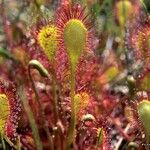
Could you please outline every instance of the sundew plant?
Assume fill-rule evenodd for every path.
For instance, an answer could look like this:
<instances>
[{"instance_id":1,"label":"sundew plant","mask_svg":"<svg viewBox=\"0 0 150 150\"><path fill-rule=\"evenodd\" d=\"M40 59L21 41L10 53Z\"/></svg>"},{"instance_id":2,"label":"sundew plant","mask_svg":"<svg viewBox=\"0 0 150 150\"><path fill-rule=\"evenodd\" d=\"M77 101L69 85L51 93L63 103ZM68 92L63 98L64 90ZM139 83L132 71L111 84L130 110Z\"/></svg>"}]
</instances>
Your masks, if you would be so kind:
<instances>
[{"instance_id":1,"label":"sundew plant","mask_svg":"<svg viewBox=\"0 0 150 150\"><path fill-rule=\"evenodd\" d=\"M150 150L150 0L0 0L0 150Z\"/></svg>"}]
</instances>

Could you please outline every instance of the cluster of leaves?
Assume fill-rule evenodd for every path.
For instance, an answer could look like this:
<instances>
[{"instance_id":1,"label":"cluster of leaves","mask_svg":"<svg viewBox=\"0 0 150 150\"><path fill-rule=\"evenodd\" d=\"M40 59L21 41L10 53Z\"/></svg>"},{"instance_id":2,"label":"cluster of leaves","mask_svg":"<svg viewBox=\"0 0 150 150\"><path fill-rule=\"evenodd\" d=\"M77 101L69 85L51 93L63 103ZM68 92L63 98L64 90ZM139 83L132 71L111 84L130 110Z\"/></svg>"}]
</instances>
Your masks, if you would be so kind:
<instances>
[{"instance_id":1,"label":"cluster of leaves","mask_svg":"<svg viewBox=\"0 0 150 150\"><path fill-rule=\"evenodd\" d=\"M110 150L129 149L148 150L150 141L150 62L150 29L149 0L52 0L21 0L0 0L0 134L1 140L0 145L3 149L56 150Z\"/></svg>"}]
</instances>

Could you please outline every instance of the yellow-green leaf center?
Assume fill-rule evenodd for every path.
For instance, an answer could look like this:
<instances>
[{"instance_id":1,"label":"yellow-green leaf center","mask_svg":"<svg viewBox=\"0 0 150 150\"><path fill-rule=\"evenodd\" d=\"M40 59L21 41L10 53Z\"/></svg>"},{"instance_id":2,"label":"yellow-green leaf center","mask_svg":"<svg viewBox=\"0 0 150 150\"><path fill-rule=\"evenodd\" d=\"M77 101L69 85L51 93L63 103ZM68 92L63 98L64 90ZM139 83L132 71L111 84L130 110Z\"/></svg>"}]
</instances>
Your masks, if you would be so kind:
<instances>
[{"instance_id":1,"label":"yellow-green leaf center","mask_svg":"<svg viewBox=\"0 0 150 150\"><path fill-rule=\"evenodd\" d=\"M80 20L76 19L73 19L69 20L66 24L66 25L64 29L64 41L68 54L70 58L71 62L72 65L76 65L77 62L81 54L85 48L86 43L87 31L86 27L85 26Z\"/></svg>"},{"instance_id":2,"label":"yellow-green leaf center","mask_svg":"<svg viewBox=\"0 0 150 150\"><path fill-rule=\"evenodd\" d=\"M10 114L10 107L8 99L5 94L0 94L0 132L1 134L4 130L5 124Z\"/></svg>"},{"instance_id":3,"label":"yellow-green leaf center","mask_svg":"<svg viewBox=\"0 0 150 150\"><path fill-rule=\"evenodd\" d=\"M138 110L139 117L141 121L146 132L146 134L150 135L150 101L146 100L144 100L140 102L137 108Z\"/></svg>"}]
</instances>

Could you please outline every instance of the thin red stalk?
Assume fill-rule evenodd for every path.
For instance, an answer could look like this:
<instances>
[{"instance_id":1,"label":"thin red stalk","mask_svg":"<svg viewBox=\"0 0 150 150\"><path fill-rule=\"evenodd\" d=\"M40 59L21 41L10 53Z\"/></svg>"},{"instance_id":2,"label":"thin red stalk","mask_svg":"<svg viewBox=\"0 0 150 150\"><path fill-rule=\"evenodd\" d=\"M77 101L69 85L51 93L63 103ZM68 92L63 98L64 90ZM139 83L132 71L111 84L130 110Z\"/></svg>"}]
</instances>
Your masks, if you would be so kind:
<instances>
[{"instance_id":1,"label":"thin red stalk","mask_svg":"<svg viewBox=\"0 0 150 150\"><path fill-rule=\"evenodd\" d=\"M116 127L119 131L122 136L129 141L131 140L131 137L126 133L124 131L118 124L116 121L116 119L112 117L110 117L111 120Z\"/></svg>"},{"instance_id":2,"label":"thin red stalk","mask_svg":"<svg viewBox=\"0 0 150 150\"><path fill-rule=\"evenodd\" d=\"M34 81L31 74L31 68L29 65L28 70L29 78L30 78L34 92L35 92L37 103L38 101L38 105L40 109L40 110L44 123L44 129L47 135L47 136L51 150L54 150L54 146L53 142L52 137L49 131L47 119L46 119L44 110L43 105L42 105L40 100L39 97L38 93L35 86Z\"/></svg>"}]
</instances>

